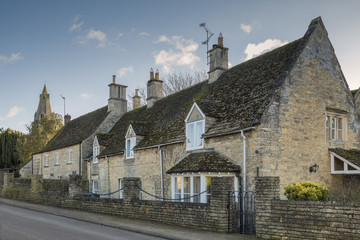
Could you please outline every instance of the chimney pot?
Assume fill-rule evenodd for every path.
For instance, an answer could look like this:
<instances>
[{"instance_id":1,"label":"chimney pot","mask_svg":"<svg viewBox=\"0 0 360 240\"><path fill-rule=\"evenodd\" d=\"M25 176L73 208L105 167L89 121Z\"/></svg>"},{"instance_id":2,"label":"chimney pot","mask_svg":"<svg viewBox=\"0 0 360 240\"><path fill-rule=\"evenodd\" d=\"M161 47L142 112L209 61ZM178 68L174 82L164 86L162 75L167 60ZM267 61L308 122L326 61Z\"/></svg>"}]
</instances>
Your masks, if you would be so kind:
<instances>
[{"instance_id":1,"label":"chimney pot","mask_svg":"<svg viewBox=\"0 0 360 240\"><path fill-rule=\"evenodd\" d=\"M220 32L218 39L218 46L222 48L224 47L223 37L221 33Z\"/></svg>"},{"instance_id":2,"label":"chimney pot","mask_svg":"<svg viewBox=\"0 0 360 240\"><path fill-rule=\"evenodd\" d=\"M67 113L64 117L64 125L65 125L71 121L71 116L68 114Z\"/></svg>"},{"instance_id":3,"label":"chimney pot","mask_svg":"<svg viewBox=\"0 0 360 240\"><path fill-rule=\"evenodd\" d=\"M156 79L154 77L154 72L152 67L150 70L150 80Z\"/></svg>"},{"instance_id":4,"label":"chimney pot","mask_svg":"<svg viewBox=\"0 0 360 240\"><path fill-rule=\"evenodd\" d=\"M139 89L135 89L135 96L139 96Z\"/></svg>"},{"instance_id":5,"label":"chimney pot","mask_svg":"<svg viewBox=\"0 0 360 240\"><path fill-rule=\"evenodd\" d=\"M112 75L113 83L116 83L116 75Z\"/></svg>"},{"instance_id":6,"label":"chimney pot","mask_svg":"<svg viewBox=\"0 0 360 240\"><path fill-rule=\"evenodd\" d=\"M155 75L155 80L160 80L159 75L159 71L157 68Z\"/></svg>"}]
</instances>

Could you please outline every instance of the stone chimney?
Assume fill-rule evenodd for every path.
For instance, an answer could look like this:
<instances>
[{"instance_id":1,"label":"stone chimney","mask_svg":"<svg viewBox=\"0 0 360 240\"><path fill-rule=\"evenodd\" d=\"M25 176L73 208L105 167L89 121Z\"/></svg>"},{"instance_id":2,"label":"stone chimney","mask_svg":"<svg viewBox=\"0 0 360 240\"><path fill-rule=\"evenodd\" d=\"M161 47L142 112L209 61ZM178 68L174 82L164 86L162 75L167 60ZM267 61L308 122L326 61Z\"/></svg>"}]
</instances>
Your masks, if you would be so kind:
<instances>
[{"instance_id":1,"label":"stone chimney","mask_svg":"<svg viewBox=\"0 0 360 240\"><path fill-rule=\"evenodd\" d=\"M114 74L112 78L112 83L108 85L109 87L109 91L108 108L108 112L112 111L116 112L120 115L122 115L127 112L127 108L126 91L127 86L121 85L116 83L116 77Z\"/></svg>"},{"instance_id":2,"label":"stone chimney","mask_svg":"<svg viewBox=\"0 0 360 240\"><path fill-rule=\"evenodd\" d=\"M68 114L67 113L64 117L64 125L65 125L71 121L71 116Z\"/></svg>"},{"instance_id":3,"label":"stone chimney","mask_svg":"<svg viewBox=\"0 0 360 240\"><path fill-rule=\"evenodd\" d=\"M211 83L217 80L220 75L226 70L228 69L228 51L229 49L224 47L224 43L222 34L220 33L219 37L218 38L218 43L217 45L213 45L213 49L209 50L210 58L210 69L208 73L209 73L209 83Z\"/></svg>"},{"instance_id":4,"label":"stone chimney","mask_svg":"<svg viewBox=\"0 0 360 240\"><path fill-rule=\"evenodd\" d=\"M139 108L141 105L141 97L139 95L139 89L135 89L135 96L131 99L133 99L133 109Z\"/></svg>"},{"instance_id":5,"label":"stone chimney","mask_svg":"<svg viewBox=\"0 0 360 240\"><path fill-rule=\"evenodd\" d=\"M150 74L150 79L147 84L147 108L151 108L157 100L161 99L163 96L163 81L161 80L160 79L158 70L157 70L154 78L154 73L152 68L151 67Z\"/></svg>"}]
</instances>

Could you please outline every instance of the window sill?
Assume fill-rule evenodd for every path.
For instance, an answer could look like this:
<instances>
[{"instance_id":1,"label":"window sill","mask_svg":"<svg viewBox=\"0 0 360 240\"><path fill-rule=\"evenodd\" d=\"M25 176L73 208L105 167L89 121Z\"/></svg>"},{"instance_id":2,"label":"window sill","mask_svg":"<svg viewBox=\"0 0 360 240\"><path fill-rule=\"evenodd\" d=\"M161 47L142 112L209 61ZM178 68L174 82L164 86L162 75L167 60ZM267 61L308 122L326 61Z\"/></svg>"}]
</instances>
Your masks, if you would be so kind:
<instances>
[{"instance_id":1,"label":"window sill","mask_svg":"<svg viewBox=\"0 0 360 240\"><path fill-rule=\"evenodd\" d=\"M125 157L125 160L135 159L135 157L133 156L129 157Z\"/></svg>"},{"instance_id":2,"label":"window sill","mask_svg":"<svg viewBox=\"0 0 360 240\"><path fill-rule=\"evenodd\" d=\"M44 165L44 168L48 168L49 166L50 165L46 165L45 167Z\"/></svg>"},{"instance_id":3,"label":"window sill","mask_svg":"<svg viewBox=\"0 0 360 240\"><path fill-rule=\"evenodd\" d=\"M55 165L55 166L59 166L61 164L58 163L56 164Z\"/></svg>"},{"instance_id":4,"label":"window sill","mask_svg":"<svg viewBox=\"0 0 360 240\"><path fill-rule=\"evenodd\" d=\"M190 148L186 148L186 151L191 151L204 149L204 146L200 146L202 147Z\"/></svg>"},{"instance_id":5,"label":"window sill","mask_svg":"<svg viewBox=\"0 0 360 240\"><path fill-rule=\"evenodd\" d=\"M72 162L68 162L66 163L67 165L72 164Z\"/></svg>"}]
</instances>

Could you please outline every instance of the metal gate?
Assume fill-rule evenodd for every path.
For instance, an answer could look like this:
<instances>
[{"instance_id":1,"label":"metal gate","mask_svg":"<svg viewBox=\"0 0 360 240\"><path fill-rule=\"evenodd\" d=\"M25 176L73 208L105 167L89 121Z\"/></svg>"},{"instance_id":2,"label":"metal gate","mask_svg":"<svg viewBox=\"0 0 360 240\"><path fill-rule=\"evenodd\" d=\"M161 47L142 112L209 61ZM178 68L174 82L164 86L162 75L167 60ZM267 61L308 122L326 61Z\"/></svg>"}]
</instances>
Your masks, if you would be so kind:
<instances>
[{"instance_id":1,"label":"metal gate","mask_svg":"<svg viewBox=\"0 0 360 240\"><path fill-rule=\"evenodd\" d=\"M255 216L256 210L255 212L256 202L256 193L252 191L243 192L239 191L240 192L234 192L233 197L234 195L234 204L236 213L236 220L238 232L242 234L251 235L255 235L256 233L256 223Z\"/></svg>"}]
</instances>

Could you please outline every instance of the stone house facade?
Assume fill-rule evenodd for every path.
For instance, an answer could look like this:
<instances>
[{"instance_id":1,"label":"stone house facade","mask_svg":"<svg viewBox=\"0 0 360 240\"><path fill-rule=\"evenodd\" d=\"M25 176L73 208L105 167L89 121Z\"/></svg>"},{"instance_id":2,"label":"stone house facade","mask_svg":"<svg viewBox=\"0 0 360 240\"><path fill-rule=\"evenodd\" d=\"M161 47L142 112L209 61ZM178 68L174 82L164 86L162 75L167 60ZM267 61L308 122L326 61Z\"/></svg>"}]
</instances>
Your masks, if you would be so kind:
<instances>
[{"instance_id":1,"label":"stone house facade","mask_svg":"<svg viewBox=\"0 0 360 240\"><path fill-rule=\"evenodd\" d=\"M238 191L238 187L242 185L244 190L254 190L256 176L279 176L282 193L284 186L297 181L310 181L330 187L341 187L342 179L347 175L360 174L359 91L350 91L321 18L316 18L311 22L307 31L302 38L227 70L227 55L228 49L224 47L223 39L220 35L217 43L210 52L210 65L209 80L164 98L158 94L163 82L151 71L148 83L148 105L126 113L115 125L110 132L112 138L103 146L89 180L96 182L97 192L109 193L121 189L123 177L139 177L142 182L141 188L152 195L144 194L143 199L152 199L153 197L177 199L204 192L200 197L182 200L205 202L209 193L209 178L216 176L228 176L234 178L234 191ZM122 197L120 193L111 197Z\"/></svg>"},{"instance_id":2,"label":"stone house facade","mask_svg":"<svg viewBox=\"0 0 360 240\"><path fill-rule=\"evenodd\" d=\"M142 199L163 198L194 202L207 202L211 193L211 177L232 177L234 191L255 191L255 176L279 176L281 189L292 182L310 181L330 187L340 187L345 176L360 174L360 90L350 91L321 18L315 18L310 24L308 29L302 38L228 69L228 48L224 47L223 36L219 35L218 42L209 52L210 56L209 79L167 97L162 96L162 82L158 72L150 71L150 79L147 84L147 106L139 107L139 96L134 97L134 109L130 111L116 109L124 109L125 98L117 102L110 101L116 94L126 97L125 86L110 84L110 95L109 106L71 121L61 130L42 152L34 155L45 178L56 178L76 171L88 179L90 192L109 194L113 198L122 198L123 177L141 178ZM50 166L57 152L64 158L69 148L75 153L74 168L67 166L62 167ZM91 130L88 122L93 122L91 115L101 116ZM77 141L71 131L87 132ZM112 109L120 114L111 115L107 109ZM49 166L44 166L48 155Z\"/></svg>"}]
</instances>

